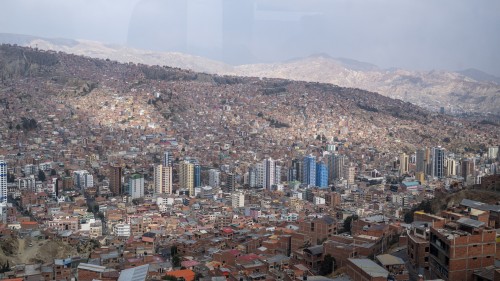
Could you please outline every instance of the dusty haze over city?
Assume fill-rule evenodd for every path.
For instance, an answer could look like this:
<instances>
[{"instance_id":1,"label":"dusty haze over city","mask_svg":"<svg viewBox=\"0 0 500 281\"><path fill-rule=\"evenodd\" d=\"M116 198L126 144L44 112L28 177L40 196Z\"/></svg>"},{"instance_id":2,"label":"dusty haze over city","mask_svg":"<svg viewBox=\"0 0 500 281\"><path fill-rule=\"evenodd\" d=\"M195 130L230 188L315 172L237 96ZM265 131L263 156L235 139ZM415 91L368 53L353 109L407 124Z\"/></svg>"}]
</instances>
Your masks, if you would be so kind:
<instances>
[{"instance_id":1,"label":"dusty haze over city","mask_svg":"<svg viewBox=\"0 0 500 281\"><path fill-rule=\"evenodd\" d=\"M170 0L111 0L69 1L59 0L37 1L23 0L19 1L3 0L0 12L0 32L31 35L53 38L83 39L158 51L175 51L197 55L235 65L267 62L279 62L320 53L369 62L383 68L404 68L412 70L459 70L475 68L500 77L500 35L498 31L500 2L495 0L475 1L390 1L386 0L368 1L311 0L305 1L253 0L249 1L197 0L182 1Z\"/></svg>"}]
</instances>

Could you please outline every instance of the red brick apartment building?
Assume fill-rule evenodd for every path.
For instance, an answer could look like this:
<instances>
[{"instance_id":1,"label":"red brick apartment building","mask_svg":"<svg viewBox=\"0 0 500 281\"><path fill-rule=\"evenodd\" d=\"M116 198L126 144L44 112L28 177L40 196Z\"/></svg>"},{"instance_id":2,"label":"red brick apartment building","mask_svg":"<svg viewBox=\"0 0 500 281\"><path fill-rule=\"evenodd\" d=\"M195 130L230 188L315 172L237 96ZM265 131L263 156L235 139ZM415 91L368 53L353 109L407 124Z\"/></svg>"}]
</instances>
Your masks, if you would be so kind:
<instances>
[{"instance_id":1,"label":"red brick apartment building","mask_svg":"<svg viewBox=\"0 0 500 281\"><path fill-rule=\"evenodd\" d=\"M483 222L467 218L460 218L459 220L446 223L443 228L433 227L430 228L430 244L429 263L431 276L451 281L473 281L473 273L475 269L483 268L494 264L496 249L496 234L495 230L487 228Z\"/></svg>"},{"instance_id":2,"label":"red brick apartment building","mask_svg":"<svg viewBox=\"0 0 500 281\"><path fill-rule=\"evenodd\" d=\"M430 227L441 228L444 226L446 220L441 217L419 211L414 213L414 221L408 232L407 247L408 256L412 266L416 269L424 269L428 272L429 268L430 234Z\"/></svg>"}]
</instances>

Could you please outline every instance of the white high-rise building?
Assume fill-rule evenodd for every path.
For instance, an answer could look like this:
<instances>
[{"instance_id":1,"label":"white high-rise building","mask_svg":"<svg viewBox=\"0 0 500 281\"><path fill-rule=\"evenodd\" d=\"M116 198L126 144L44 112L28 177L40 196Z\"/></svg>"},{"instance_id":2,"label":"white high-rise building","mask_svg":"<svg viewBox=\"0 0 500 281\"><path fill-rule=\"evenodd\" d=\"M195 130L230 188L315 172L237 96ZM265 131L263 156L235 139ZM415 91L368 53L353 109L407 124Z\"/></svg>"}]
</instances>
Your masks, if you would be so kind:
<instances>
[{"instance_id":1,"label":"white high-rise building","mask_svg":"<svg viewBox=\"0 0 500 281\"><path fill-rule=\"evenodd\" d=\"M172 178L172 166L156 165L154 168L154 183L155 193L160 194L172 194L172 185L173 187Z\"/></svg>"},{"instance_id":2,"label":"white high-rise building","mask_svg":"<svg viewBox=\"0 0 500 281\"><path fill-rule=\"evenodd\" d=\"M407 154L403 153L401 153L399 157L400 165L400 173L401 175L405 174L409 172L409 157Z\"/></svg>"},{"instance_id":3,"label":"white high-rise building","mask_svg":"<svg viewBox=\"0 0 500 281\"><path fill-rule=\"evenodd\" d=\"M454 176L456 175L456 171L457 167L456 162L454 159L448 158L445 161L445 175L448 176Z\"/></svg>"},{"instance_id":4,"label":"white high-rise building","mask_svg":"<svg viewBox=\"0 0 500 281\"><path fill-rule=\"evenodd\" d=\"M281 166L277 165L275 161L271 158L268 158L259 163L256 166L256 185L259 187L270 190L273 185L278 184L280 180L281 170Z\"/></svg>"},{"instance_id":5,"label":"white high-rise building","mask_svg":"<svg viewBox=\"0 0 500 281\"><path fill-rule=\"evenodd\" d=\"M117 224L113 226L113 231L116 236L123 237L129 237L131 234L131 228L130 224Z\"/></svg>"},{"instance_id":6,"label":"white high-rise building","mask_svg":"<svg viewBox=\"0 0 500 281\"><path fill-rule=\"evenodd\" d=\"M348 185L351 185L355 183L355 167L351 166L345 166L343 169L344 174L343 177L347 182Z\"/></svg>"},{"instance_id":7,"label":"white high-rise building","mask_svg":"<svg viewBox=\"0 0 500 281\"><path fill-rule=\"evenodd\" d=\"M216 169L210 169L208 173L209 175L209 186L214 187L218 187L220 184L220 171Z\"/></svg>"},{"instance_id":8,"label":"white high-rise building","mask_svg":"<svg viewBox=\"0 0 500 281\"><path fill-rule=\"evenodd\" d=\"M499 147L497 146L493 147L489 147L488 150L488 158L490 159L494 159L498 158L499 152Z\"/></svg>"},{"instance_id":9,"label":"white high-rise building","mask_svg":"<svg viewBox=\"0 0 500 281\"><path fill-rule=\"evenodd\" d=\"M244 207L245 205L244 198L244 194L241 192L236 192L231 195L232 199L232 206L233 208L237 208Z\"/></svg>"},{"instance_id":10,"label":"white high-rise building","mask_svg":"<svg viewBox=\"0 0 500 281\"><path fill-rule=\"evenodd\" d=\"M7 202L7 195L8 197L7 190L7 164L3 157L4 156L0 156L0 205L6 206Z\"/></svg>"},{"instance_id":11,"label":"white high-rise building","mask_svg":"<svg viewBox=\"0 0 500 281\"><path fill-rule=\"evenodd\" d=\"M84 170L77 170L79 171L74 171L73 175L74 183L75 187L82 189L93 187L94 183L93 182L93 177L88 171Z\"/></svg>"},{"instance_id":12,"label":"white high-rise building","mask_svg":"<svg viewBox=\"0 0 500 281\"><path fill-rule=\"evenodd\" d=\"M133 199L138 198L144 197L144 179L143 175L137 174L135 174L130 177L129 184L129 190L130 194Z\"/></svg>"}]
</instances>

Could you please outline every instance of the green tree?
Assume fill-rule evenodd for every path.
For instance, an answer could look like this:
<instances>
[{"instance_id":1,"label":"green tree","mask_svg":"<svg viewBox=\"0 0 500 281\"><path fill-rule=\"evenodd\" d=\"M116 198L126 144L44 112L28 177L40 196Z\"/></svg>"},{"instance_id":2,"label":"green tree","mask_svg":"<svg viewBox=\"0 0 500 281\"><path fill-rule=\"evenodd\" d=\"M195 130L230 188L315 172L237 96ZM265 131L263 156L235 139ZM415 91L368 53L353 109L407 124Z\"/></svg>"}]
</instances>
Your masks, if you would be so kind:
<instances>
[{"instance_id":1,"label":"green tree","mask_svg":"<svg viewBox=\"0 0 500 281\"><path fill-rule=\"evenodd\" d=\"M173 256L177 255L178 251L177 246L173 246L170 248L171 254L171 256Z\"/></svg>"},{"instance_id":2,"label":"green tree","mask_svg":"<svg viewBox=\"0 0 500 281\"><path fill-rule=\"evenodd\" d=\"M343 228L344 232L351 232L352 221L358 219L358 217L357 215L353 215L348 217L344 220Z\"/></svg>"},{"instance_id":3,"label":"green tree","mask_svg":"<svg viewBox=\"0 0 500 281\"><path fill-rule=\"evenodd\" d=\"M44 171L43 170L39 170L38 175L38 179L43 182L46 181L46 176Z\"/></svg>"},{"instance_id":4,"label":"green tree","mask_svg":"<svg viewBox=\"0 0 500 281\"><path fill-rule=\"evenodd\" d=\"M9 261L6 261L6 263L0 266L0 273L4 273L6 272L11 271L11 270L10 266Z\"/></svg>"},{"instance_id":5,"label":"green tree","mask_svg":"<svg viewBox=\"0 0 500 281\"><path fill-rule=\"evenodd\" d=\"M423 200L419 205L415 206L409 210L404 214L404 222L407 223L412 223L414 220L414 212L417 211L423 211L426 213L433 213L431 200Z\"/></svg>"},{"instance_id":6,"label":"green tree","mask_svg":"<svg viewBox=\"0 0 500 281\"><path fill-rule=\"evenodd\" d=\"M328 255L325 255L323 260L321 263L319 271L319 274L324 276L332 273L334 269L334 259L330 254L326 254Z\"/></svg>"},{"instance_id":7,"label":"green tree","mask_svg":"<svg viewBox=\"0 0 500 281\"><path fill-rule=\"evenodd\" d=\"M52 176L56 176L57 175L57 171L55 169L51 169L51 171L50 175Z\"/></svg>"},{"instance_id":8,"label":"green tree","mask_svg":"<svg viewBox=\"0 0 500 281\"><path fill-rule=\"evenodd\" d=\"M175 267L179 267L181 264L181 260L179 256L178 255L174 255L176 256L173 256L172 261L172 265Z\"/></svg>"},{"instance_id":9,"label":"green tree","mask_svg":"<svg viewBox=\"0 0 500 281\"><path fill-rule=\"evenodd\" d=\"M132 199L132 203L135 205L139 205L143 203L144 203L144 198L140 197L142 198L138 198Z\"/></svg>"},{"instance_id":10,"label":"green tree","mask_svg":"<svg viewBox=\"0 0 500 281\"><path fill-rule=\"evenodd\" d=\"M178 280L177 277L170 275L166 275L162 277L162 280L176 281Z\"/></svg>"}]
</instances>

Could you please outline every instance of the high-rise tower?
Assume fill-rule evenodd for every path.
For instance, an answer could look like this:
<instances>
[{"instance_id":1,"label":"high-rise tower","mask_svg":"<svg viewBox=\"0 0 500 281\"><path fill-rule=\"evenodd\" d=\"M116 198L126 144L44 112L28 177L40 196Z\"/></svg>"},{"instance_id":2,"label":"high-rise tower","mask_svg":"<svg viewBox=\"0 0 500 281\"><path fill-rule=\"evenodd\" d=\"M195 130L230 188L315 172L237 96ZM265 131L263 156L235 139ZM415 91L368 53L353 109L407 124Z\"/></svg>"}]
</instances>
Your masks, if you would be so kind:
<instances>
[{"instance_id":1,"label":"high-rise tower","mask_svg":"<svg viewBox=\"0 0 500 281\"><path fill-rule=\"evenodd\" d=\"M122 193L122 182L123 168L120 166L116 166L110 165L109 170L109 174L110 188L111 192L115 195L121 195Z\"/></svg>"},{"instance_id":2,"label":"high-rise tower","mask_svg":"<svg viewBox=\"0 0 500 281\"><path fill-rule=\"evenodd\" d=\"M308 186L315 186L316 184L316 160L314 156L313 155L309 155L304 157L303 162L303 179L302 183L306 184Z\"/></svg>"},{"instance_id":3,"label":"high-rise tower","mask_svg":"<svg viewBox=\"0 0 500 281\"><path fill-rule=\"evenodd\" d=\"M173 187L172 180L172 166L156 165L154 168L154 185L155 193L162 194L172 194L172 185Z\"/></svg>"},{"instance_id":4,"label":"high-rise tower","mask_svg":"<svg viewBox=\"0 0 500 281\"><path fill-rule=\"evenodd\" d=\"M0 156L0 204L2 205L6 205L7 201L7 164L3 157L4 156Z\"/></svg>"},{"instance_id":5,"label":"high-rise tower","mask_svg":"<svg viewBox=\"0 0 500 281\"><path fill-rule=\"evenodd\" d=\"M409 172L409 157L407 154L403 153L401 153L399 157L400 165L400 175L405 174Z\"/></svg>"},{"instance_id":6,"label":"high-rise tower","mask_svg":"<svg viewBox=\"0 0 500 281\"><path fill-rule=\"evenodd\" d=\"M189 193L190 196L194 196L194 164L193 164L188 161L183 161L179 166L179 187L182 189L186 189L190 192Z\"/></svg>"},{"instance_id":7,"label":"high-rise tower","mask_svg":"<svg viewBox=\"0 0 500 281\"><path fill-rule=\"evenodd\" d=\"M425 172L425 149L417 149L416 154L416 172Z\"/></svg>"},{"instance_id":8,"label":"high-rise tower","mask_svg":"<svg viewBox=\"0 0 500 281\"><path fill-rule=\"evenodd\" d=\"M445 152L444 148L439 147L435 147L433 148L432 149L432 176L438 178L443 178L445 174L444 175L444 170Z\"/></svg>"}]
</instances>

